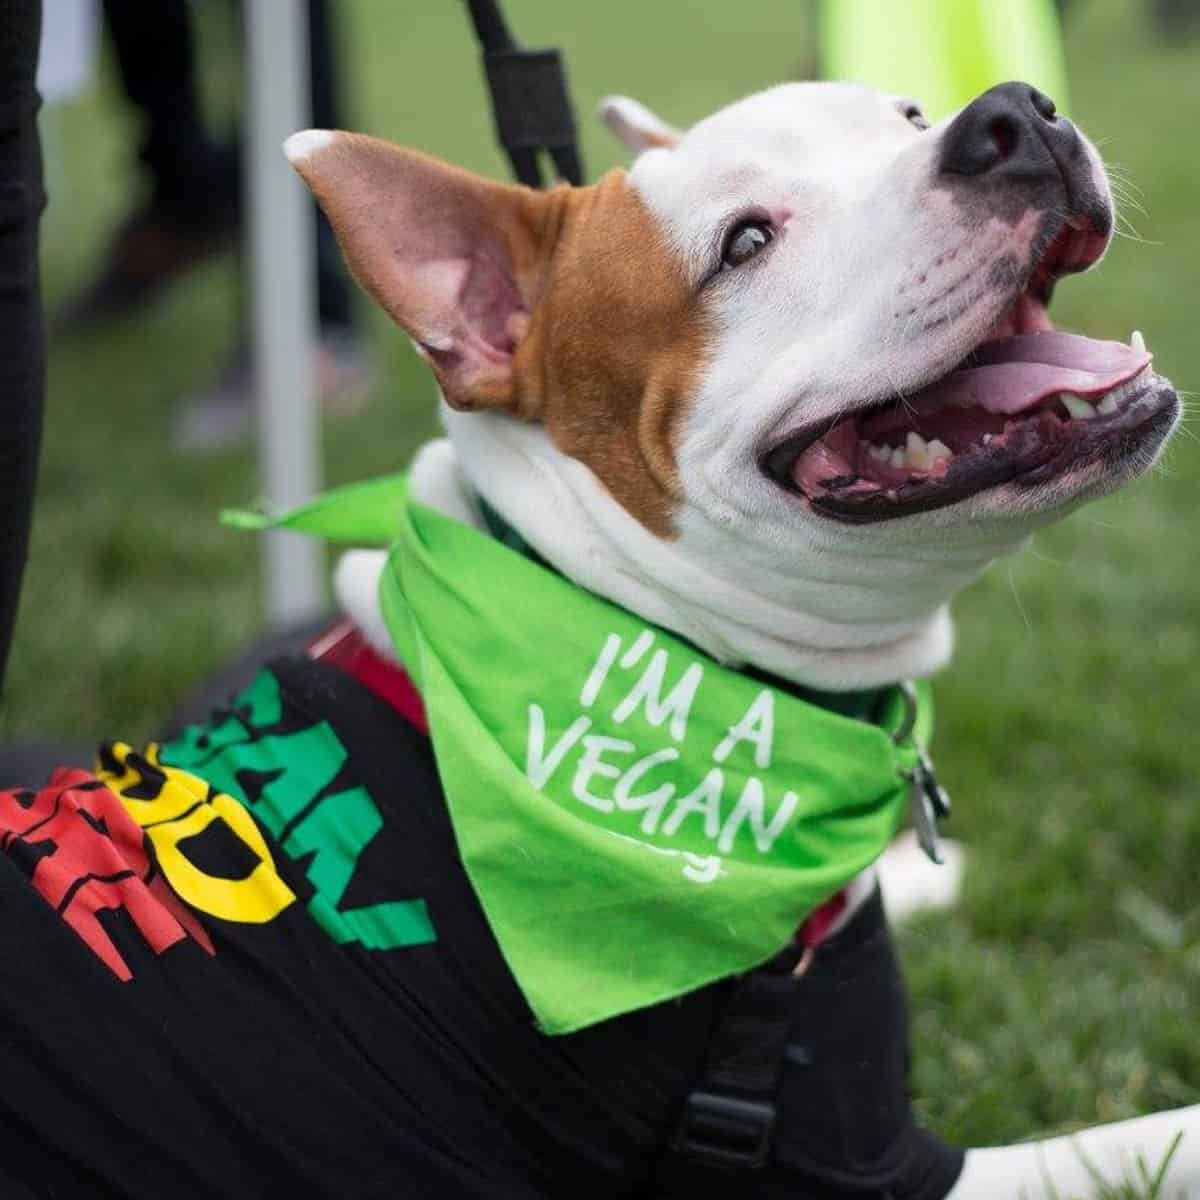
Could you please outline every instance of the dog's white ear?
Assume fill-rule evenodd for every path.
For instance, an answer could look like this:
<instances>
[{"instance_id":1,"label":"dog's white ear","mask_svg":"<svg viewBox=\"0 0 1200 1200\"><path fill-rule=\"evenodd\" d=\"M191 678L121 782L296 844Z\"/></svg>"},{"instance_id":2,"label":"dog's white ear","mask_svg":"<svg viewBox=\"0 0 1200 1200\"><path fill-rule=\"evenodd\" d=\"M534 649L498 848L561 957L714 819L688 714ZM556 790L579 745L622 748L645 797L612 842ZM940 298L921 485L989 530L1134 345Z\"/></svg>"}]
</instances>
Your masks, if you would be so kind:
<instances>
[{"instance_id":1,"label":"dog's white ear","mask_svg":"<svg viewBox=\"0 0 1200 1200\"><path fill-rule=\"evenodd\" d=\"M652 148L674 148L681 136L680 132L665 122L638 101L622 96L607 96L600 101L598 112L604 122L617 138L630 150L636 154Z\"/></svg>"},{"instance_id":2,"label":"dog's white ear","mask_svg":"<svg viewBox=\"0 0 1200 1200\"><path fill-rule=\"evenodd\" d=\"M362 286L411 337L435 371L447 402L458 409L515 408L513 358L527 329L559 226L555 216L565 202L565 188L551 194L492 182L415 151L358 134L313 130L292 135L284 144L285 155L312 190L331 223L350 268Z\"/></svg>"}]
</instances>

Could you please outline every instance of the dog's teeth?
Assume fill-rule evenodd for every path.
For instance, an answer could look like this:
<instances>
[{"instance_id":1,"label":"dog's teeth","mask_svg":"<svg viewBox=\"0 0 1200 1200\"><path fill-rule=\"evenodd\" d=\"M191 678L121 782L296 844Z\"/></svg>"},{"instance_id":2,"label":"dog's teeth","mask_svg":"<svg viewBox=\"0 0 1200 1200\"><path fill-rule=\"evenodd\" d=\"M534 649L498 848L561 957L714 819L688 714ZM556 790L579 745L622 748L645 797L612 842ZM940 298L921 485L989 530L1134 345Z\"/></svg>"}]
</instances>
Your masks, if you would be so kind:
<instances>
[{"instance_id":1,"label":"dog's teeth","mask_svg":"<svg viewBox=\"0 0 1200 1200\"><path fill-rule=\"evenodd\" d=\"M927 470L931 464L928 445L923 437L914 431L910 431L907 435L906 442L906 455L907 465L913 469Z\"/></svg>"},{"instance_id":2,"label":"dog's teeth","mask_svg":"<svg viewBox=\"0 0 1200 1200\"><path fill-rule=\"evenodd\" d=\"M1142 353L1146 353L1146 346L1144 338L1140 331L1135 330L1132 334L1130 340L1130 346L1135 352Z\"/></svg>"},{"instance_id":3,"label":"dog's teeth","mask_svg":"<svg viewBox=\"0 0 1200 1200\"><path fill-rule=\"evenodd\" d=\"M983 444L986 445L990 444L994 437L993 433L985 433L982 440Z\"/></svg>"},{"instance_id":4,"label":"dog's teeth","mask_svg":"<svg viewBox=\"0 0 1200 1200\"><path fill-rule=\"evenodd\" d=\"M1098 413L1102 415L1110 415L1118 411L1119 404L1115 395L1111 393L1104 397L1097 407Z\"/></svg>"},{"instance_id":5,"label":"dog's teeth","mask_svg":"<svg viewBox=\"0 0 1200 1200\"><path fill-rule=\"evenodd\" d=\"M903 469L906 464L906 458L905 451L898 447L891 451L889 459L891 467L898 469Z\"/></svg>"},{"instance_id":6,"label":"dog's teeth","mask_svg":"<svg viewBox=\"0 0 1200 1200\"><path fill-rule=\"evenodd\" d=\"M1091 404L1079 397L1069 393L1062 393L1059 398L1061 402L1072 417L1078 420L1089 420L1096 416L1096 412Z\"/></svg>"},{"instance_id":7,"label":"dog's teeth","mask_svg":"<svg viewBox=\"0 0 1200 1200\"><path fill-rule=\"evenodd\" d=\"M954 455L952 450L938 439L934 439L928 443L928 453L931 467L939 461L951 459Z\"/></svg>"}]
</instances>

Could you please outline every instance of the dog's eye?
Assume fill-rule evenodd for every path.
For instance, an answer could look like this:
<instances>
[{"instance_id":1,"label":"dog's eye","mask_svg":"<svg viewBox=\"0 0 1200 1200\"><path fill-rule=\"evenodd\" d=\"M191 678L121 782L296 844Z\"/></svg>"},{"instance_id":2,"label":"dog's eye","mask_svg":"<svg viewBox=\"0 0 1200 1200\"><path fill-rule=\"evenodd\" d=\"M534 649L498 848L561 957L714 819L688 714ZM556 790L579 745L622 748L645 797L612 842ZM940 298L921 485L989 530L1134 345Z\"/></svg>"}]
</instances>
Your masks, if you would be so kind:
<instances>
[{"instance_id":1,"label":"dog's eye","mask_svg":"<svg viewBox=\"0 0 1200 1200\"><path fill-rule=\"evenodd\" d=\"M771 226L768 222L760 220L748 220L740 223L732 229L726 238L721 257L721 266L723 270L735 268L748 261L764 249L773 239L774 234Z\"/></svg>"},{"instance_id":2,"label":"dog's eye","mask_svg":"<svg viewBox=\"0 0 1200 1200\"><path fill-rule=\"evenodd\" d=\"M910 103L905 105L902 111L906 120L916 128L923 131L930 128L930 124L919 106L915 104Z\"/></svg>"}]
</instances>

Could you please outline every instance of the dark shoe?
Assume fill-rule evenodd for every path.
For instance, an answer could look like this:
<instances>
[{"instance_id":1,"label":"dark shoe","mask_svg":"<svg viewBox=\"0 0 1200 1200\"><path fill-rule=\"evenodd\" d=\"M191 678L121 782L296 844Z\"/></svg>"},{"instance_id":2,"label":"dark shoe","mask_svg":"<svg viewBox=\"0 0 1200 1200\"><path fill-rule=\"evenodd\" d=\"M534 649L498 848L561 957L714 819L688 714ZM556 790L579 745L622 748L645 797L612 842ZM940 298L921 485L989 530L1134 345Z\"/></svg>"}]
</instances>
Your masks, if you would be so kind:
<instances>
[{"instance_id":1,"label":"dark shoe","mask_svg":"<svg viewBox=\"0 0 1200 1200\"><path fill-rule=\"evenodd\" d=\"M127 219L115 234L97 276L61 308L54 320L54 328L61 333L77 333L126 316L145 305L159 290L229 243L237 223L225 220L211 225L195 224L159 207L148 206Z\"/></svg>"},{"instance_id":2,"label":"dark shoe","mask_svg":"<svg viewBox=\"0 0 1200 1200\"><path fill-rule=\"evenodd\" d=\"M1168 39L1193 35L1200 32L1200 16L1194 0L1154 0L1154 15L1158 31L1162 37Z\"/></svg>"},{"instance_id":3,"label":"dark shoe","mask_svg":"<svg viewBox=\"0 0 1200 1200\"><path fill-rule=\"evenodd\" d=\"M236 350L210 387L182 398L173 417L170 439L173 449L187 453L208 453L232 448L249 440L255 423L255 395L253 367L248 347L242 343ZM345 329L321 331L315 362L319 402L325 412L341 416L352 415L363 407L373 381L373 369L359 339Z\"/></svg>"}]
</instances>

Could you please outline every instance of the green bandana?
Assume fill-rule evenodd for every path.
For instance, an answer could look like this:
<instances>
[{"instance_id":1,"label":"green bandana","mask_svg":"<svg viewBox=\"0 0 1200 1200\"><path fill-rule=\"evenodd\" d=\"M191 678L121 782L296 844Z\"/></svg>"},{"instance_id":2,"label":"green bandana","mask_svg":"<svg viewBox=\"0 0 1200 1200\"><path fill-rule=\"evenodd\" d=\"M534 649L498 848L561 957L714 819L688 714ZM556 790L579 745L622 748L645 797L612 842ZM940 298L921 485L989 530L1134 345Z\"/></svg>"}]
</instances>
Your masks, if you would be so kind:
<instances>
[{"instance_id":1,"label":"green bandana","mask_svg":"<svg viewBox=\"0 0 1200 1200\"><path fill-rule=\"evenodd\" d=\"M393 543L379 589L383 614L399 655L424 698L439 770L463 862L505 958L543 1030L558 1035L682 994L761 964L787 945L804 918L880 855L897 829L931 721L928 693L922 686L916 729L894 744L907 710L898 688L889 692L881 727L850 719L721 665L677 637L594 595L474 529L411 501L401 476L340 489L278 520L233 513L226 519L245 528L285 527L340 540Z\"/></svg>"}]
</instances>

